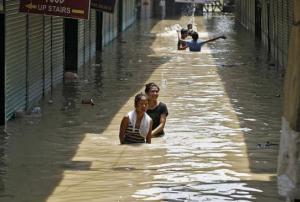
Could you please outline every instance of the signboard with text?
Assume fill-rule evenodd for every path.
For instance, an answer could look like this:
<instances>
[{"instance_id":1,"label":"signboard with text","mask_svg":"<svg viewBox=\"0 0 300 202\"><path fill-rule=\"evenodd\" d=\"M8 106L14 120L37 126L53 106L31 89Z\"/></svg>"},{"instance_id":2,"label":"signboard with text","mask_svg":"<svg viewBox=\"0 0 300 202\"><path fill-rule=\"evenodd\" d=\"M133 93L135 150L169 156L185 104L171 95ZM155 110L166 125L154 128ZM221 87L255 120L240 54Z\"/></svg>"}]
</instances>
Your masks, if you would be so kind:
<instances>
[{"instance_id":1,"label":"signboard with text","mask_svg":"<svg viewBox=\"0 0 300 202\"><path fill-rule=\"evenodd\" d=\"M91 8L107 12L113 13L114 11L116 0L91 0Z\"/></svg>"},{"instance_id":2,"label":"signboard with text","mask_svg":"<svg viewBox=\"0 0 300 202\"><path fill-rule=\"evenodd\" d=\"M71 18L82 19L88 19L89 17L90 5L90 0L82 0L78 1L72 0L20 0L20 7L19 11L22 12L28 13L41 14L55 16L59 16Z\"/></svg>"}]
</instances>

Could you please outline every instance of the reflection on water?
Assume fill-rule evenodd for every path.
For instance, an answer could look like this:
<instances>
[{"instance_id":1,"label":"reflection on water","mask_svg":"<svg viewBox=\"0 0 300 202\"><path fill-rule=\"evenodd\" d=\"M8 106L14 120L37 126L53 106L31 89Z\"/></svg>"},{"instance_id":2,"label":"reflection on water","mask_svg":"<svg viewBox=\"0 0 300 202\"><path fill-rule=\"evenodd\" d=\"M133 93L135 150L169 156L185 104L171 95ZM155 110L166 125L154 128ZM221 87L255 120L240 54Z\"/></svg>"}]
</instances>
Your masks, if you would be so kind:
<instances>
[{"instance_id":1,"label":"reflection on water","mask_svg":"<svg viewBox=\"0 0 300 202\"><path fill-rule=\"evenodd\" d=\"M280 125L281 101L278 95L281 91L281 80L274 68L268 65L260 47L253 43L254 39L234 23L233 16L202 16L194 19L201 37L205 39L213 35L224 34L229 38L225 41L220 40L205 46L200 54L176 50L177 34L173 27L184 26L190 19L139 22L116 40L104 48L104 52L90 65L82 68L79 73L80 79L75 82L65 83L63 87L57 89L52 96L53 104L49 104L47 99L41 103L42 116L18 118L7 125L8 135L3 135L1 140L0 155L1 160L0 201L10 202L29 201L46 202L109 201L275 201L280 201L276 189L275 175ZM152 80L161 86L160 99L167 104L170 112L166 127L166 135L162 138L156 138L151 145L119 145L118 134L119 126L122 116L133 108L133 96L144 89L144 84ZM81 104L81 100L93 98L95 106ZM267 142L272 143L267 147L259 147Z\"/></svg>"}]
</instances>

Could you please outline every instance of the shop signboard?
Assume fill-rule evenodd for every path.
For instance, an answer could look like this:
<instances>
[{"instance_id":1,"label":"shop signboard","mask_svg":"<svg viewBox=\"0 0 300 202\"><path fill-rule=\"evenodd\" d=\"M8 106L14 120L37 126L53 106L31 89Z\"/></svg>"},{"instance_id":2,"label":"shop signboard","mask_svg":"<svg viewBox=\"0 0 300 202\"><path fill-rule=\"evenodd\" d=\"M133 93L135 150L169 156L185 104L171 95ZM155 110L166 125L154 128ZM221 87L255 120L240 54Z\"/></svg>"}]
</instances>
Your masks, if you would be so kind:
<instances>
[{"instance_id":1,"label":"shop signboard","mask_svg":"<svg viewBox=\"0 0 300 202\"><path fill-rule=\"evenodd\" d=\"M212 3L216 0L175 0L175 2L182 3L192 3L201 4Z\"/></svg>"},{"instance_id":2,"label":"shop signboard","mask_svg":"<svg viewBox=\"0 0 300 202\"><path fill-rule=\"evenodd\" d=\"M72 0L20 0L20 6L19 11L21 12L39 14L55 16L60 16L69 18L82 19L88 19L89 17L90 5L90 0L82 0L78 1Z\"/></svg>"},{"instance_id":3,"label":"shop signboard","mask_svg":"<svg viewBox=\"0 0 300 202\"><path fill-rule=\"evenodd\" d=\"M107 12L113 13L114 11L116 0L91 0L91 8L98 10L104 11Z\"/></svg>"}]
</instances>

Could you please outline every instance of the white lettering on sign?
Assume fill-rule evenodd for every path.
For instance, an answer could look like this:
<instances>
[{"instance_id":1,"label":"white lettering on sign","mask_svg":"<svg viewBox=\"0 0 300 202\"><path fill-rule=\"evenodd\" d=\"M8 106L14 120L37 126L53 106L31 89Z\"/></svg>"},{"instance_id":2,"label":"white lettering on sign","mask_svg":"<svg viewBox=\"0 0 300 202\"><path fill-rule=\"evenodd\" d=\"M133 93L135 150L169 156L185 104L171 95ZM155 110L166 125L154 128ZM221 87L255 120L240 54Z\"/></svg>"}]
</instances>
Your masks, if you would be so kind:
<instances>
[{"instance_id":1,"label":"white lettering on sign","mask_svg":"<svg viewBox=\"0 0 300 202\"><path fill-rule=\"evenodd\" d=\"M71 8L67 7L52 6L49 6L48 9L49 12L55 12L65 14L70 14L71 12Z\"/></svg>"},{"instance_id":2,"label":"white lettering on sign","mask_svg":"<svg viewBox=\"0 0 300 202\"><path fill-rule=\"evenodd\" d=\"M43 11L46 10L47 6L46 5L42 5L38 4L37 7L37 8L39 11Z\"/></svg>"},{"instance_id":3,"label":"white lettering on sign","mask_svg":"<svg viewBox=\"0 0 300 202\"><path fill-rule=\"evenodd\" d=\"M47 2L45 3L50 3L63 4L65 0L44 0Z\"/></svg>"}]
</instances>

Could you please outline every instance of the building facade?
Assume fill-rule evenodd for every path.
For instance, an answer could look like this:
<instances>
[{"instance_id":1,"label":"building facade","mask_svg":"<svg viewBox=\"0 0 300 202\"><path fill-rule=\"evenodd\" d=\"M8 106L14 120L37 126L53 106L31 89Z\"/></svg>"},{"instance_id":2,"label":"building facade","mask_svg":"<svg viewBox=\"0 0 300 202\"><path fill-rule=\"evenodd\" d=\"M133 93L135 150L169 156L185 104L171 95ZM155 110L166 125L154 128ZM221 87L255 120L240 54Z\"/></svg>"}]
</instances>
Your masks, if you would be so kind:
<instances>
[{"instance_id":1,"label":"building facade","mask_svg":"<svg viewBox=\"0 0 300 202\"><path fill-rule=\"evenodd\" d=\"M260 38L262 42L269 54L271 59L280 67L284 69L287 65L288 53L289 36L291 31L291 27L293 23L293 17L294 13L293 6L293 0L267 0L269 1L261 0L236 0L236 14L237 18L243 26L254 34L259 40Z\"/></svg>"},{"instance_id":2,"label":"building facade","mask_svg":"<svg viewBox=\"0 0 300 202\"><path fill-rule=\"evenodd\" d=\"M19 0L4 0L1 6L0 15L0 79L1 83L0 88L0 125L4 125L6 121L12 117L16 111L29 109L43 97L51 92L55 86L63 81L63 75L65 71L76 71L88 61L95 57L96 50L101 50L101 48L117 37L118 33L123 31L132 24L133 24L136 18L136 0L117 0L116 3L114 13L109 13L91 9L89 20L73 19L69 19L61 17L21 13L19 11Z\"/></svg>"},{"instance_id":3,"label":"building facade","mask_svg":"<svg viewBox=\"0 0 300 202\"><path fill-rule=\"evenodd\" d=\"M276 64L283 68L284 75L284 90L283 107L280 144L278 159L277 175L278 191L280 195L285 197L287 201L291 202L296 201L300 201L300 125L300 62L299 58L300 52L300 0L237 0L236 16L243 26L253 33L257 38L261 40L267 51Z\"/></svg>"}]
</instances>

